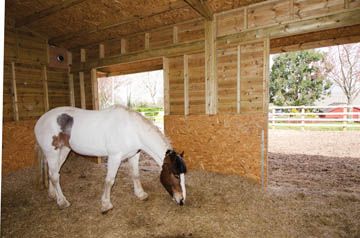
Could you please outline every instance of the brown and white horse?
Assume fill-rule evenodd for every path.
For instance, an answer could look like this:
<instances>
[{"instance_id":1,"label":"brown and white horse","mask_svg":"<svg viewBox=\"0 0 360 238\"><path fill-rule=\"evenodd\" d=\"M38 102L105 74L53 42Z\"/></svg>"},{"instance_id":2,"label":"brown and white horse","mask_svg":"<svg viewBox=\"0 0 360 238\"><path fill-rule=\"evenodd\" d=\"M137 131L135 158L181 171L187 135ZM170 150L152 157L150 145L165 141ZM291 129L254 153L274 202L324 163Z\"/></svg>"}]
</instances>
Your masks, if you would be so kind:
<instances>
[{"instance_id":1,"label":"brown and white horse","mask_svg":"<svg viewBox=\"0 0 360 238\"><path fill-rule=\"evenodd\" d=\"M152 157L162 169L160 177L161 182L177 204L183 205L186 197L185 180L186 167L182 154L175 152L167 139L158 128L140 114L121 106L116 106L111 108L99 111L84 110L72 107L61 107L53 109L42 115L35 125L35 134L39 150L39 156L44 158L49 168L49 196L57 201L58 206L62 209L70 206L61 189L59 180L60 176L59 171L71 150L83 155L94 156L107 156L107 172L104 191L101 198L102 206L100 210L104 213L113 208L110 198L110 193L119 167L122 161L129 159L135 194L139 199L144 200L148 197L141 184L139 174L139 152L144 151Z\"/></svg>"}]
</instances>

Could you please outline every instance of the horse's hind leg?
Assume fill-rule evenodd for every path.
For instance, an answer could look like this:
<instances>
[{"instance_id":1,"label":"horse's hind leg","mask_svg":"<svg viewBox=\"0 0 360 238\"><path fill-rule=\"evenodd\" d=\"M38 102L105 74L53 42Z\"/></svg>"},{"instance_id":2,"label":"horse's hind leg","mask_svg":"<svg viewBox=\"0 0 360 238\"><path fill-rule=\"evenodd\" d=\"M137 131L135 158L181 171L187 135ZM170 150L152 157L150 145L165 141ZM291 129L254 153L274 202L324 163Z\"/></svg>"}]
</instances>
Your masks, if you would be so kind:
<instances>
[{"instance_id":1,"label":"horse's hind leg","mask_svg":"<svg viewBox=\"0 0 360 238\"><path fill-rule=\"evenodd\" d=\"M60 150L60 155L58 162L59 160L59 172L68 155L71 150L70 148L63 146ZM49 189L48 193L50 198L55 199L57 199L56 190L52 183L50 177L49 180Z\"/></svg>"},{"instance_id":2,"label":"horse's hind leg","mask_svg":"<svg viewBox=\"0 0 360 238\"><path fill-rule=\"evenodd\" d=\"M141 200L145 200L148 198L148 194L145 192L144 191L142 185L140 181L139 165L139 161L140 153L137 153L136 155L132 157L128 160L130 165L130 170L133 181L134 187L134 192L137 197Z\"/></svg>"},{"instance_id":3,"label":"horse's hind leg","mask_svg":"<svg viewBox=\"0 0 360 238\"><path fill-rule=\"evenodd\" d=\"M59 172L62 164L65 160L70 150L64 147L60 150L54 151L46 154L49 170L49 179L50 177L49 186L49 195L52 197L56 197L56 200L58 205L60 209L63 209L70 206L70 204L65 197L62 192L60 184L60 176Z\"/></svg>"}]
</instances>

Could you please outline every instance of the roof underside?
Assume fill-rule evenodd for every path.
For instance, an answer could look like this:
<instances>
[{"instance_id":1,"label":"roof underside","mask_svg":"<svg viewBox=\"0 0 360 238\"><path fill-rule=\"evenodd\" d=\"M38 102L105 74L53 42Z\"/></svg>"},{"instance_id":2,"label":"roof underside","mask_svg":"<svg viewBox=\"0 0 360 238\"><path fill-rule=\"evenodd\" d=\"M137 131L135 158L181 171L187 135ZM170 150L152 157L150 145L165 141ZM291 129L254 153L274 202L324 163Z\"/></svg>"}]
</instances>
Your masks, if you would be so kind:
<instances>
[{"instance_id":1,"label":"roof underside","mask_svg":"<svg viewBox=\"0 0 360 238\"><path fill-rule=\"evenodd\" d=\"M70 49L93 44L141 32L148 31L160 27L174 24L202 17L209 19L213 13L221 12L227 10L244 6L265 0L16 0L6 0L6 17L8 22L12 22L17 27L26 27L48 39L50 44L52 44Z\"/></svg>"}]
</instances>

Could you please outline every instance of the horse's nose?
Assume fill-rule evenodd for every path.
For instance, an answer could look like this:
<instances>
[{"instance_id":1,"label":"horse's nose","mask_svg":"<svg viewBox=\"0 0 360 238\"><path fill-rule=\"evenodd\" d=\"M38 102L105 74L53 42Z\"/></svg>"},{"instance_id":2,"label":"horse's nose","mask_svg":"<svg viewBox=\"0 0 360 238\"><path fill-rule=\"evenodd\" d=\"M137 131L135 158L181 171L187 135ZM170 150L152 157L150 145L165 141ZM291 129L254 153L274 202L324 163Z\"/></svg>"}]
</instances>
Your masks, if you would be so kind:
<instances>
[{"instance_id":1,"label":"horse's nose","mask_svg":"<svg viewBox=\"0 0 360 238\"><path fill-rule=\"evenodd\" d=\"M180 206L183 206L184 204L184 199L181 199L179 203Z\"/></svg>"}]
</instances>

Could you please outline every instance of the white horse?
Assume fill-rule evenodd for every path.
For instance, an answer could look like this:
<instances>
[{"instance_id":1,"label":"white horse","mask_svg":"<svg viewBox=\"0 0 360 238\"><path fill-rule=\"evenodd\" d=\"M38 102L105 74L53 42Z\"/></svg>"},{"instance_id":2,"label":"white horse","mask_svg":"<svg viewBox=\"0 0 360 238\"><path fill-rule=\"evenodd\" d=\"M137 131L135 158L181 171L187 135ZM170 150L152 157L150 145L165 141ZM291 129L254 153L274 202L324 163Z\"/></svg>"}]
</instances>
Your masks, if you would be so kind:
<instances>
[{"instance_id":1,"label":"white horse","mask_svg":"<svg viewBox=\"0 0 360 238\"><path fill-rule=\"evenodd\" d=\"M101 210L104 213L113 208L110 198L110 192L119 167L122 161L129 159L135 194L139 199L144 200L149 196L143 189L140 181L139 172L139 152L144 151L152 157L162 169L160 177L161 182L165 188L173 198L177 204L183 205L186 197L185 180L186 167L183 158L183 154L176 153L167 139L151 122L138 113L121 106L116 106L111 108L99 111L93 111L80 109L72 107L61 107L53 109L42 115L35 125L35 134L37 142L40 148L39 155L44 157L48 165L49 170L49 196L56 200L60 210L71 205L65 197L62 192L59 181L60 176L59 172L61 167L71 150L83 155L94 156L108 156L107 174L105 181L105 188L101 198L102 205Z\"/></svg>"}]
</instances>

